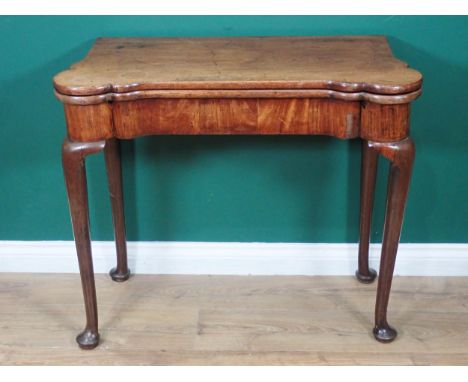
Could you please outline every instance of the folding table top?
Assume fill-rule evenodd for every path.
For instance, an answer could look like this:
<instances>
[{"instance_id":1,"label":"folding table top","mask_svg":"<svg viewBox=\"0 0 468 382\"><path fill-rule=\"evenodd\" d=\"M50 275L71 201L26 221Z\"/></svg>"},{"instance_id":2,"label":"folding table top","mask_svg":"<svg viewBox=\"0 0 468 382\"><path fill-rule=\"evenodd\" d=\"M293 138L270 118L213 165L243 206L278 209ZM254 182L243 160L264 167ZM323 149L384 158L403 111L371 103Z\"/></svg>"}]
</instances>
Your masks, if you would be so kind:
<instances>
[{"instance_id":1,"label":"folding table top","mask_svg":"<svg viewBox=\"0 0 468 382\"><path fill-rule=\"evenodd\" d=\"M224 38L98 38L86 58L56 76L53 83L58 94L79 97L147 91L172 90L190 91L217 90L294 90L319 89L349 93L362 92L379 95L402 95L417 91L421 88L422 76L418 71L408 68L407 64L395 58L384 36L335 36L331 37L246 37Z\"/></svg>"}]
</instances>

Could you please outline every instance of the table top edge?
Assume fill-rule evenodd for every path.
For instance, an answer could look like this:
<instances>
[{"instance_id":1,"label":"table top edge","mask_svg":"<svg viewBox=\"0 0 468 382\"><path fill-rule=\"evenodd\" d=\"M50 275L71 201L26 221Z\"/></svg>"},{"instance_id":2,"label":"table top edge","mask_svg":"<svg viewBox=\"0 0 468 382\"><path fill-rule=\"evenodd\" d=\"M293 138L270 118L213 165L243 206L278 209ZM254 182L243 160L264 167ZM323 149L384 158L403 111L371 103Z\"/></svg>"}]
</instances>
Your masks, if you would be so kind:
<instances>
[{"instance_id":1,"label":"table top edge","mask_svg":"<svg viewBox=\"0 0 468 382\"><path fill-rule=\"evenodd\" d=\"M262 36L228 37L175 37L167 38L139 37L135 38L103 37L97 38L92 48L84 59L74 64L69 68L57 74L53 79L53 85L57 93L64 96L80 97L97 96L130 93L141 91L156 91L173 90L187 91L191 90L202 91L229 91L236 90L240 91L275 90L322 90L349 93L365 93L390 96L400 96L420 90L422 85L422 76L420 72L408 67L408 64L394 57L388 44L387 37L382 35L352 35L348 36ZM383 81L346 81L333 79L271 80L204 80L172 81L120 82L104 83L89 85L70 85L61 80L62 74L71 72L85 63L99 44L110 42L134 40L139 41L186 41L191 40L200 42L207 41L257 40L262 41L285 41L289 39L298 40L316 40L321 41L348 40L377 41L388 48L392 61L398 65L398 69L410 74L411 80L395 84L390 84Z\"/></svg>"}]
</instances>

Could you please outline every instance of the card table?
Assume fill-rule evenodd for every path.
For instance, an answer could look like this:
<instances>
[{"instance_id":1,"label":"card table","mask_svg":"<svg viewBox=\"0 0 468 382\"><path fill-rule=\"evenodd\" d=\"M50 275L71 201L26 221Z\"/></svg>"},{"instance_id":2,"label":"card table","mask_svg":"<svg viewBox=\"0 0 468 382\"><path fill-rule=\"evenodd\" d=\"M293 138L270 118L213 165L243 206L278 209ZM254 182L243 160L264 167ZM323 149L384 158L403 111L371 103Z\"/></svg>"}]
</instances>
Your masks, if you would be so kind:
<instances>
[{"instance_id":1,"label":"card table","mask_svg":"<svg viewBox=\"0 0 468 382\"><path fill-rule=\"evenodd\" d=\"M323 37L161 38L98 38L86 58L53 77L55 93L64 106L68 134L63 144L62 159L83 290L86 315L85 329L76 339L82 349L92 349L99 344L97 304L91 251L85 159L90 154L104 151L112 208L118 265L109 272L112 279L119 282L127 280L130 274L127 261L119 140L151 135L326 135L344 139L360 138L362 143L360 215L360 236L357 279L364 283L373 282L377 274L368 264L370 230L378 157L382 156L390 161L385 219L375 312L374 336L380 342L392 342L398 333L387 323L387 310L393 274L415 151L414 144L409 135L410 103L421 94L422 75L394 57L385 36L331 36Z\"/></svg>"}]
</instances>

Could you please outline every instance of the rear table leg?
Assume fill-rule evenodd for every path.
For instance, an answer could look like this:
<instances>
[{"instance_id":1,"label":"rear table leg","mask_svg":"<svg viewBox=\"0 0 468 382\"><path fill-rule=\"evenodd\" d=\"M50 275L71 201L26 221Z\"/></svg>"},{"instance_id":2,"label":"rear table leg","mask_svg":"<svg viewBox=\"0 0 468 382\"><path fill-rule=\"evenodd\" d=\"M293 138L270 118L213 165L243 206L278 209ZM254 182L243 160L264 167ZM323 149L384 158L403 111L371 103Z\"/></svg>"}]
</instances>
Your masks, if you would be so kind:
<instances>
[{"instance_id":1,"label":"rear table leg","mask_svg":"<svg viewBox=\"0 0 468 382\"><path fill-rule=\"evenodd\" d=\"M376 176L378 160L378 152L372 149L369 142L365 140L362 143L361 176L361 195L360 218L360 232L358 269L356 272L356 276L359 281L363 283L372 283L375 279L377 275L376 271L369 267L369 246L371 226L371 222L373 207Z\"/></svg>"},{"instance_id":2,"label":"rear table leg","mask_svg":"<svg viewBox=\"0 0 468 382\"><path fill-rule=\"evenodd\" d=\"M128 279L130 275L130 270L128 270L125 226L122 182L121 163L120 158L119 141L115 139L108 139L104 148L109 190L111 201L117 256L117 266L110 270L109 274L114 281L122 282Z\"/></svg>"}]
</instances>

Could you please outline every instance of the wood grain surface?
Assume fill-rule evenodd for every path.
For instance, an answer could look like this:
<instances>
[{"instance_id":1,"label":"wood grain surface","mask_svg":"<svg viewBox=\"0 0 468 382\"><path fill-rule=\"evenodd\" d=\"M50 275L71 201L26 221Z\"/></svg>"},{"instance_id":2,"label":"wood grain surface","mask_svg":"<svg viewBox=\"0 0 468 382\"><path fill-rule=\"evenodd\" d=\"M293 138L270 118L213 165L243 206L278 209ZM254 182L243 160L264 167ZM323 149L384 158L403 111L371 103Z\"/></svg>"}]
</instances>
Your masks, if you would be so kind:
<instances>
[{"instance_id":1,"label":"wood grain surface","mask_svg":"<svg viewBox=\"0 0 468 382\"><path fill-rule=\"evenodd\" d=\"M160 99L114 103L113 108L115 136L122 139L127 139L144 135L223 135L227 134L260 135L276 134L303 135L313 134L328 135L343 138L355 138L359 135L360 115L360 103L321 99ZM75 129L78 135L81 130L79 126Z\"/></svg>"},{"instance_id":2,"label":"wood grain surface","mask_svg":"<svg viewBox=\"0 0 468 382\"><path fill-rule=\"evenodd\" d=\"M421 86L422 76L418 71L408 68L407 64L395 58L384 36L332 36L328 37L253 37L231 38L105 38L97 39L92 49L86 58L54 78L55 89L62 95L77 96L92 96L105 94L157 90L207 90L324 89L347 93L352 92L363 92L380 95L399 95L417 91Z\"/></svg>"},{"instance_id":3,"label":"wood grain surface","mask_svg":"<svg viewBox=\"0 0 468 382\"><path fill-rule=\"evenodd\" d=\"M382 105L368 102L362 103L361 114L360 135L362 139L384 142L389 142L402 140L409 135L410 123L410 104L390 105Z\"/></svg>"},{"instance_id":4,"label":"wood grain surface","mask_svg":"<svg viewBox=\"0 0 468 382\"><path fill-rule=\"evenodd\" d=\"M126 38L98 39L88 56L68 70L57 75L54 80L56 96L64 103L69 140L82 142L103 140L111 138L131 139L142 135L179 134L288 134L329 135L341 138L356 138L385 142L401 140L409 135L409 103L421 94L421 74L393 56L384 36L340 36L334 37L203 38L196 39Z\"/></svg>"},{"instance_id":5,"label":"wood grain surface","mask_svg":"<svg viewBox=\"0 0 468 382\"><path fill-rule=\"evenodd\" d=\"M276 98L268 99L191 99L142 99L134 101L84 105L65 104L68 135L72 141L97 141L111 138L128 139L146 135L274 135L280 134L291 135L329 135L344 139L360 137L367 140L389 142L401 140L409 135L409 104L384 105L327 99L313 99L303 98L281 99Z\"/></svg>"},{"instance_id":6,"label":"wood grain surface","mask_svg":"<svg viewBox=\"0 0 468 382\"><path fill-rule=\"evenodd\" d=\"M144 99L157 99L161 98L180 99L197 99L217 98L226 99L249 98L264 98L268 99L275 98L316 98L320 99L324 98L341 100L346 101L365 101L374 102L378 104L403 104L408 103L418 98L423 93L421 88L413 92L396 95L386 95L363 92L341 92L333 90L321 89L264 89L258 90L254 89L222 90L155 90L135 91L123 93L107 93L98 95L84 96L65 95L56 91L54 92L57 98L64 103L76 105L90 105L108 102L128 101Z\"/></svg>"},{"instance_id":7,"label":"wood grain surface","mask_svg":"<svg viewBox=\"0 0 468 382\"><path fill-rule=\"evenodd\" d=\"M123 284L113 282L107 275L96 275L101 325L101 346L91 351L82 351L75 345L74 336L82 326L83 308L79 274L0 274L0 364L5 365L72 365L337 365L468 365L468 278L426 277L395 277L393 286L391 320L400 329L398 338L391 344L380 344L373 339L371 331L373 320L376 284L364 285L349 277L259 276L154 276L136 275Z\"/></svg>"}]
</instances>

